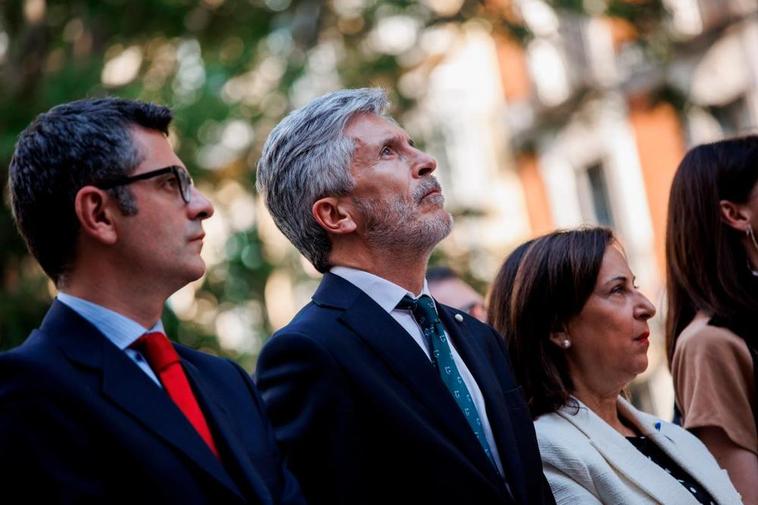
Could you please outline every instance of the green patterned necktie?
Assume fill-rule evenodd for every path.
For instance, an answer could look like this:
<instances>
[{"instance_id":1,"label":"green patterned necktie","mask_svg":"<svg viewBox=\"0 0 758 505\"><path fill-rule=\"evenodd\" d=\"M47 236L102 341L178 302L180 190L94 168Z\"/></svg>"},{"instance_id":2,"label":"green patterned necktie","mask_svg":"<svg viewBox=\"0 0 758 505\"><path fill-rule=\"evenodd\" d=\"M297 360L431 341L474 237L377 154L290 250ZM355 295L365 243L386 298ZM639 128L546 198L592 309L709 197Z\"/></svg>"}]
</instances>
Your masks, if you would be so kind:
<instances>
[{"instance_id":1,"label":"green patterned necktie","mask_svg":"<svg viewBox=\"0 0 758 505\"><path fill-rule=\"evenodd\" d=\"M494 466L494 459L490 448L485 436L480 417L472 398L455 364L451 348L431 297L424 295L415 300L407 295L397 304L397 309L410 311L421 329L429 349L433 366L437 369L440 377L458 405L485 452Z\"/></svg>"}]
</instances>

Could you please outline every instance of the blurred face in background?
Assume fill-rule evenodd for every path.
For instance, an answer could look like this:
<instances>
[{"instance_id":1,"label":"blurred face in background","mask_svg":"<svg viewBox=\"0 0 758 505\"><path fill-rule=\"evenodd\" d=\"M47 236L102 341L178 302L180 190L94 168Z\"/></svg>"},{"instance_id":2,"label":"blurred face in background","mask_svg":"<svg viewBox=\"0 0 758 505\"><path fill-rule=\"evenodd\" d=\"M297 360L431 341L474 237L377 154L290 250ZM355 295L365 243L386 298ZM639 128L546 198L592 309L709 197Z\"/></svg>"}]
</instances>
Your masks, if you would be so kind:
<instances>
[{"instance_id":1,"label":"blurred face in background","mask_svg":"<svg viewBox=\"0 0 758 505\"><path fill-rule=\"evenodd\" d=\"M484 322L486 321L487 313L483 297L469 285L460 279L456 278L447 278L447 279L432 281L429 282L429 289L432 295L438 302L466 312L470 315Z\"/></svg>"}]
</instances>

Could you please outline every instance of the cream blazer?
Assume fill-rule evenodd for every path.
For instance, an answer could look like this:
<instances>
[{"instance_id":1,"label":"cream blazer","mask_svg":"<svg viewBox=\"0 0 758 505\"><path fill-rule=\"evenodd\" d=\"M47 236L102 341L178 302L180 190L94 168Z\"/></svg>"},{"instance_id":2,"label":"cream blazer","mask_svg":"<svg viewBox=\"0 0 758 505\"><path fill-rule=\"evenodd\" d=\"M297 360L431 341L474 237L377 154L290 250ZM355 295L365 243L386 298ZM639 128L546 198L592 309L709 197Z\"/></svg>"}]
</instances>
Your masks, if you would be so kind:
<instances>
[{"instance_id":1,"label":"cream blazer","mask_svg":"<svg viewBox=\"0 0 758 505\"><path fill-rule=\"evenodd\" d=\"M534 422L545 473L558 504L608 504L631 505L636 504L699 505L696 499L674 478L640 452L619 433L579 401L579 412L573 415L574 409L564 407L557 412L541 416ZM733 486L725 470L721 469L704 445L693 435L680 427L639 411L620 396L617 403L620 414L634 424L638 430L656 444L709 492L718 505L742 504L740 496Z\"/></svg>"}]
</instances>

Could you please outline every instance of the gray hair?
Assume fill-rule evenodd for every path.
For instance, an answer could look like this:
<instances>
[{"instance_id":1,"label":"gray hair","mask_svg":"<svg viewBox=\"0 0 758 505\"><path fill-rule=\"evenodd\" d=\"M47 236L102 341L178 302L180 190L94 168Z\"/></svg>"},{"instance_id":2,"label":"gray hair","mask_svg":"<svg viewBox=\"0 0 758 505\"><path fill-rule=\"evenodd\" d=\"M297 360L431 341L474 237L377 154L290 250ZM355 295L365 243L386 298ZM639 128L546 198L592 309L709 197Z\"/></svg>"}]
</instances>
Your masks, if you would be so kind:
<instances>
[{"instance_id":1,"label":"gray hair","mask_svg":"<svg viewBox=\"0 0 758 505\"><path fill-rule=\"evenodd\" d=\"M317 98L286 116L272 131L265 142L261 158L257 166L257 188L278 227L303 255L322 273L328 270L330 266L328 259L331 247L328 235L312 216L311 209L314 202L326 196L346 196L354 187L350 166L355 146L353 140L342 135L345 125L355 114L364 113L383 114L389 104L385 91L379 88L363 88L336 91Z\"/></svg>"}]
</instances>

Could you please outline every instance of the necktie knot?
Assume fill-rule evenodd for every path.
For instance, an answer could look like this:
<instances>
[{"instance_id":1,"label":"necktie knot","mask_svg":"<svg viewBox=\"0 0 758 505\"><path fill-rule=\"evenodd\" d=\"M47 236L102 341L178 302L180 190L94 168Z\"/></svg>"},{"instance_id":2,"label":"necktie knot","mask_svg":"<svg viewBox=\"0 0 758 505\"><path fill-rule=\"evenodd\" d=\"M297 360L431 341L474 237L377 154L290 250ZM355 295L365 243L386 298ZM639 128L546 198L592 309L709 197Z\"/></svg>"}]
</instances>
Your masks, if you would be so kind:
<instances>
[{"instance_id":1,"label":"necktie knot","mask_svg":"<svg viewBox=\"0 0 758 505\"><path fill-rule=\"evenodd\" d=\"M439 318L435 308L433 299L427 295L421 295L417 300L407 295L405 295L398 304L396 308L403 310L410 310L417 321L423 328L426 325L433 325L439 323Z\"/></svg>"},{"instance_id":2,"label":"necktie knot","mask_svg":"<svg viewBox=\"0 0 758 505\"><path fill-rule=\"evenodd\" d=\"M131 347L140 352L145 358L156 373L159 373L175 363L178 363L180 358L173 346L165 334L161 332L151 332L145 334L133 343Z\"/></svg>"}]
</instances>

